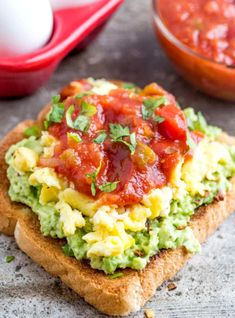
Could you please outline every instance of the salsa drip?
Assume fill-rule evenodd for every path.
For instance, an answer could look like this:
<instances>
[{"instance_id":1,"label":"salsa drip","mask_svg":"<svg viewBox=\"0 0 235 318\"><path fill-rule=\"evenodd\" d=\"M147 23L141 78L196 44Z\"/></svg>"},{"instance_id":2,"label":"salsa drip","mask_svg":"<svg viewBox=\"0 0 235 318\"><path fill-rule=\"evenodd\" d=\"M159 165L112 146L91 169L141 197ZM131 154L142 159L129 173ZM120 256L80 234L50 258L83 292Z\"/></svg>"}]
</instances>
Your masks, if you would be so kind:
<instances>
[{"instance_id":1,"label":"salsa drip","mask_svg":"<svg viewBox=\"0 0 235 318\"><path fill-rule=\"evenodd\" d=\"M157 3L159 14L164 23L171 32L184 44L196 52L219 63L230 66L235 65L235 0L180 0L176 1L168 0L158 0Z\"/></svg>"},{"instance_id":2,"label":"salsa drip","mask_svg":"<svg viewBox=\"0 0 235 318\"><path fill-rule=\"evenodd\" d=\"M45 122L49 132L59 141L55 148L53 158L40 158L40 165L54 168L56 172L64 176L73 183L78 191L100 200L101 204L116 204L120 206L133 204L141 201L144 194L148 193L151 189L165 186L169 181L173 170L183 157L190 154L189 137L193 143L198 141L199 137L188 130L185 115L176 103L174 97L154 83L147 86L142 90L117 88L106 95L97 95L83 92L74 97L67 98L64 102L55 101L53 107L61 108L61 112L58 116L47 114Z\"/></svg>"}]
</instances>

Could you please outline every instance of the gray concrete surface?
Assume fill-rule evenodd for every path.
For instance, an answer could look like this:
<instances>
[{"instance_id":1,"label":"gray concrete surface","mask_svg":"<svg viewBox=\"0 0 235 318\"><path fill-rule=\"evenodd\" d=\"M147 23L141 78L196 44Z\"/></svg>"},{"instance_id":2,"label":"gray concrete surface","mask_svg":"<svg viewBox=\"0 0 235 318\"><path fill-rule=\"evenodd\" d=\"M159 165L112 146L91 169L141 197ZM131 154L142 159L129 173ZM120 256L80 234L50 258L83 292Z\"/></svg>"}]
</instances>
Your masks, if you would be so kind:
<instances>
[{"instance_id":1,"label":"gray concrete surface","mask_svg":"<svg viewBox=\"0 0 235 318\"><path fill-rule=\"evenodd\" d=\"M61 86L74 79L90 76L123 79L135 82L141 85L155 80L176 95L181 104L186 106L190 105L204 112L210 121L221 126L231 134L235 134L235 104L226 103L212 99L198 92L186 83L177 75L156 41L152 30L151 1L143 0L134 1L127 0L123 6L115 16L98 39L84 52L67 57L60 66L48 84L34 95L23 99L11 101L0 101L0 137L18 123L22 119L35 117L40 109ZM158 290L155 297L147 304L145 308L154 308L156 318L175 317L235 317L235 214L207 241L203 248L202 253L194 257L189 263L174 279L177 289L169 292L166 283ZM13 239L0 234L0 317L82 317L106 317L99 314L56 278L53 278L35 264L16 247ZM15 259L12 263L6 264L5 255L14 255ZM130 317L143 317L143 310Z\"/></svg>"}]
</instances>

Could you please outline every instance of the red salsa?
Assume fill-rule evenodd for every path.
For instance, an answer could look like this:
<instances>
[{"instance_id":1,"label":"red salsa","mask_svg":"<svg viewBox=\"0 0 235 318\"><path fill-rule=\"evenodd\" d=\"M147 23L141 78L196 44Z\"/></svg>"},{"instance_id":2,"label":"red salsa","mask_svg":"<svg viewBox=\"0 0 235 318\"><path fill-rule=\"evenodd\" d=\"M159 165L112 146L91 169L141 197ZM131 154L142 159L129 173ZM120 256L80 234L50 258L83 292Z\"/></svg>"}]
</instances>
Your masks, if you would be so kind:
<instances>
[{"instance_id":1,"label":"red salsa","mask_svg":"<svg viewBox=\"0 0 235 318\"><path fill-rule=\"evenodd\" d=\"M158 0L157 3L159 13L162 20L169 30L184 44L205 57L222 64L230 66L235 65L235 0L180 0L176 1L168 0Z\"/></svg>"},{"instance_id":2,"label":"red salsa","mask_svg":"<svg viewBox=\"0 0 235 318\"><path fill-rule=\"evenodd\" d=\"M116 204L120 206L132 204L141 201L142 197L153 188L162 187L168 183L173 170L182 158L190 153L188 138L195 142L202 137L189 132L183 111L177 105L174 97L154 83L147 86L142 90L120 88L111 91L108 95L100 95L79 93L76 97L69 97L62 103L57 100L53 102L54 115L46 115L46 124L50 133L59 140L52 158L40 158L40 165L54 168L56 172L67 177L74 185L77 190L100 200L101 204Z\"/></svg>"}]
</instances>

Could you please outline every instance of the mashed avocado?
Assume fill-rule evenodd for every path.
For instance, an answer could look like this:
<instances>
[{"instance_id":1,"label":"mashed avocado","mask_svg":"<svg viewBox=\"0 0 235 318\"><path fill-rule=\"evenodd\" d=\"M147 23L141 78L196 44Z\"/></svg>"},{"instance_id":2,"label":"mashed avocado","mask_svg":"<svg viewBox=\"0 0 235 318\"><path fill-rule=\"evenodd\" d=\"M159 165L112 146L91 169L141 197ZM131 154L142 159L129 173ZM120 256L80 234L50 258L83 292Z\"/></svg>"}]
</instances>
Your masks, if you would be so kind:
<instances>
[{"instance_id":1,"label":"mashed avocado","mask_svg":"<svg viewBox=\"0 0 235 318\"><path fill-rule=\"evenodd\" d=\"M128 267L138 270L143 269L149 261L150 257L156 254L162 249L174 249L183 245L189 251L193 253L200 251L200 244L195 238L192 231L188 225L190 218L198 207L211 203L214 199L218 192L224 193L229 189L230 185L229 179L235 172L235 152L233 148L227 148L232 160L219 163L217 171L210 180L206 179L202 181L207 190L205 195L193 195L186 191L180 198L172 198L170 205L170 213L166 215L157 217L153 219L148 218L144 229L137 231L126 230L127 234L134 240L134 243L120 254L116 256L88 256L89 244L82 238L87 234L93 232L93 218L89 216L83 216L85 221L85 226L76 229L73 235L65 235L63 225L60 218L60 213L56 207L56 202L49 202L41 205L39 198L42 186L40 185L30 185L29 181L30 171L19 172L14 168L13 161L13 156L16 150L20 147L24 147L32 150L39 156L43 151L40 140L32 137L21 141L9 149L6 155L6 161L9 166L7 173L8 178L10 182L9 194L12 200L23 203L31 207L33 212L37 213L40 223L42 235L61 238L66 238L67 242L63 249L65 253L78 259L89 259L92 268L102 270L108 274L114 273L117 268L124 268ZM207 125L201 114L197 115L192 109L185 110L190 130L200 130L212 140L220 133L219 129Z\"/></svg>"}]
</instances>

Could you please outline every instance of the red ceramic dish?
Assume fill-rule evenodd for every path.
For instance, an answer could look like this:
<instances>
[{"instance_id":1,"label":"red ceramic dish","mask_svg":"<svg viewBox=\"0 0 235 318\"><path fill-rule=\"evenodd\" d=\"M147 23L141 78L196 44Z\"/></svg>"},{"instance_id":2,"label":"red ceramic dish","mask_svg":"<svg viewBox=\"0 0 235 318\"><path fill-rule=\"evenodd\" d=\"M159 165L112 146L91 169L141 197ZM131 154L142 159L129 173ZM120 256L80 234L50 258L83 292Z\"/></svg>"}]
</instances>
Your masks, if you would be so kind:
<instances>
[{"instance_id":1,"label":"red ceramic dish","mask_svg":"<svg viewBox=\"0 0 235 318\"><path fill-rule=\"evenodd\" d=\"M158 39L177 70L185 79L197 88L207 94L224 100L235 101L235 67L219 63L193 50L180 41L169 29L164 21L160 7L160 3L163 7L165 4L164 0L153 0L154 12L154 25Z\"/></svg>"},{"instance_id":2,"label":"red ceramic dish","mask_svg":"<svg viewBox=\"0 0 235 318\"><path fill-rule=\"evenodd\" d=\"M12 58L5 58L0 60L0 97L12 97L28 95L32 93L42 86L50 77L62 59L73 49L78 46L83 48L96 34L99 29L115 11L124 0L99 0L91 4L76 8L63 9L54 12L54 30L51 39L47 45L32 54L23 55Z\"/></svg>"}]
</instances>

